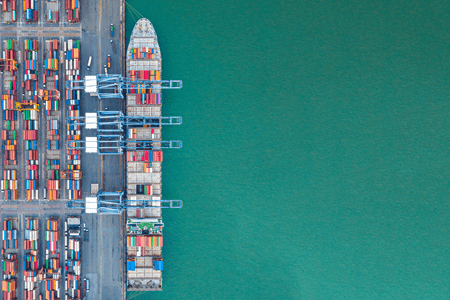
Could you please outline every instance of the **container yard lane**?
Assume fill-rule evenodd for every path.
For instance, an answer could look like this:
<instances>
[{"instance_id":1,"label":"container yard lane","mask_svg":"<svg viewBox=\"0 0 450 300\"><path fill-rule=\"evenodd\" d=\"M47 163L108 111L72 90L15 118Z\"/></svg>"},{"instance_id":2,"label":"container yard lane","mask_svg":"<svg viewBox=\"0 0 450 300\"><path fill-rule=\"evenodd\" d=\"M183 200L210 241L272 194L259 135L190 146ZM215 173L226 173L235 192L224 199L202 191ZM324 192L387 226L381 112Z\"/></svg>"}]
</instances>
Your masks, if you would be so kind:
<instances>
[{"instance_id":1,"label":"container yard lane","mask_svg":"<svg viewBox=\"0 0 450 300\"><path fill-rule=\"evenodd\" d=\"M122 191L124 187L124 165L122 156L101 157L94 154L68 155L67 140L84 139L97 133L81 128L66 128L66 117L104 110L124 110L124 101L115 99L100 100L82 92L78 95L66 95L65 87L66 79L76 79L105 72L104 66L108 64L108 54L111 62L108 73L122 74L124 49L124 2L120 0L2 0L0 19L1 26L0 37L1 58L9 59L2 67L0 93L2 97L2 145L0 171L1 189L0 200L2 258L8 262L8 270L11 280L2 285L0 300L14 296L20 299L49 299L55 296L71 299L126 299L125 278L124 216L99 216L92 214L82 214L80 210L67 209L66 200L84 198L91 195L91 184L99 184L100 189L106 191ZM78 168L80 160L82 177L80 181L61 178L63 171L72 171ZM79 227L71 227L66 233L64 223L70 216L81 217ZM84 289L83 278L88 278L91 286L88 294ZM86 70L89 57L93 57L90 70ZM11 70L14 61L18 63L17 70ZM111 38L110 24L114 25L114 34ZM70 237L65 245L65 235ZM110 40L115 43L116 53ZM18 110L16 102L21 105Z\"/></svg>"}]
</instances>

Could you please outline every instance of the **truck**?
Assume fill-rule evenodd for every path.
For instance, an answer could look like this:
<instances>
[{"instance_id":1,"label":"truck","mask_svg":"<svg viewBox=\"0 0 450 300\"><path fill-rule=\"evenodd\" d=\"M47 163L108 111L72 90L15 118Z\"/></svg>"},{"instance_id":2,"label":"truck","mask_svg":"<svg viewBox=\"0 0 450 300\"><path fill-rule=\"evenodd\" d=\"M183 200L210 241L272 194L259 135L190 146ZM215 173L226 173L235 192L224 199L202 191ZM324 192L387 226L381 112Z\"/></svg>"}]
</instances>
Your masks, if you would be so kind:
<instances>
[{"instance_id":1,"label":"truck","mask_svg":"<svg viewBox=\"0 0 450 300\"><path fill-rule=\"evenodd\" d=\"M113 40L111 38L110 43L112 44L113 52L116 53L116 48Z\"/></svg>"},{"instance_id":2,"label":"truck","mask_svg":"<svg viewBox=\"0 0 450 300\"><path fill-rule=\"evenodd\" d=\"M111 33L111 37L113 37L114 27L113 28L113 23L111 23L111 31L110 29Z\"/></svg>"},{"instance_id":3,"label":"truck","mask_svg":"<svg viewBox=\"0 0 450 300\"><path fill-rule=\"evenodd\" d=\"M90 56L88 60L87 69L88 70L90 70L90 68L92 60L92 56Z\"/></svg>"}]
</instances>

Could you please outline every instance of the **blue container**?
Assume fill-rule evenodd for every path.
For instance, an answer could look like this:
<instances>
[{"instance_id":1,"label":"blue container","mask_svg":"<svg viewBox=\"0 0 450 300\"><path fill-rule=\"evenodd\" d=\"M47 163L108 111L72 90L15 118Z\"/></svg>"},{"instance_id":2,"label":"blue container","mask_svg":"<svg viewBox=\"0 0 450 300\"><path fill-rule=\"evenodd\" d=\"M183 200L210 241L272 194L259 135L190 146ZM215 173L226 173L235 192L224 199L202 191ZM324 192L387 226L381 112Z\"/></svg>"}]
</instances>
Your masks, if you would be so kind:
<instances>
[{"instance_id":1,"label":"blue container","mask_svg":"<svg viewBox=\"0 0 450 300\"><path fill-rule=\"evenodd\" d=\"M127 271L134 271L135 269L135 261L128 261L127 264Z\"/></svg>"}]
</instances>

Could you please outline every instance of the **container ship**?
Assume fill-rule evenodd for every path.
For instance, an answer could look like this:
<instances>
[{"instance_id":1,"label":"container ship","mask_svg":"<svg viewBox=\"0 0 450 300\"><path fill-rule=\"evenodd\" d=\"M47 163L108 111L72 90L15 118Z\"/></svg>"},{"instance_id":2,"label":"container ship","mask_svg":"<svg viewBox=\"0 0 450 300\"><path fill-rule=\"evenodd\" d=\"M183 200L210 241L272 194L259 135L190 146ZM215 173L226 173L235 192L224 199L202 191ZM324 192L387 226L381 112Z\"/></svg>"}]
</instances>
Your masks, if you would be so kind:
<instances>
[{"instance_id":1,"label":"container ship","mask_svg":"<svg viewBox=\"0 0 450 300\"><path fill-rule=\"evenodd\" d=\"M162 251L163 241L162 230L163 226L162 219L162 211L159 200L161 200L161 173L162 151L154 151L152 147L158 147L161 140L161 125L136 128L127 127L126 139L131 143L135 140L148 140L153 142L151 148L134 151L127 151L126 155L127 167L127 195L131 205L135 205L136 209L127 210L127 291L162 291L162 272L163 268ZM136 80L161 80L161 54L156 33L149 19L141 18L135 25L131 35L126 58L126 77ZM141 117L161 117L162 94L160 85L154 84L152 89L144 88L138 84L130 86L127 92L127 102L126 108L128 116Z\"/></svg>"}]
</instances>

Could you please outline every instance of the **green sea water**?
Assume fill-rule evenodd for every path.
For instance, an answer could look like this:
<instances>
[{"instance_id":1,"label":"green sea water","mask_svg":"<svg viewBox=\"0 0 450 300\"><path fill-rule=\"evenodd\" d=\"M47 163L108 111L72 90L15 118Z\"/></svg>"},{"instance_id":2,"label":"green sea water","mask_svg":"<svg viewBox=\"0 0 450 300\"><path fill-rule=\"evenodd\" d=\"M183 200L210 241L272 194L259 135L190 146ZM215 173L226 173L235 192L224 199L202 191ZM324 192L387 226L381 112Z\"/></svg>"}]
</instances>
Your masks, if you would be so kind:
<instances>
[{"instance_id":1,"label":"green sea water","mask_svg":"<svg viewBox=\"0 0 450 300\"><path fill-rule=\"evenodd\" d=\"M164 79L183 79L184 89L164 92L163 116L183 116L183 126L164 128L163 139L181 139L185 146L180 150L169 150L164 153L163 174L163 194L165 199L183 199L184 208L164 212L164 292L127 294L132 300L155 299L448 299L450 290L449 195L449 136L450 4L446 1L317 1L240 1L236 0L158 1L128 0L130 4L154 24L162 51ZM134 26L132 15L127 11L127 36Z\"/></svg>"}]
</instances>

